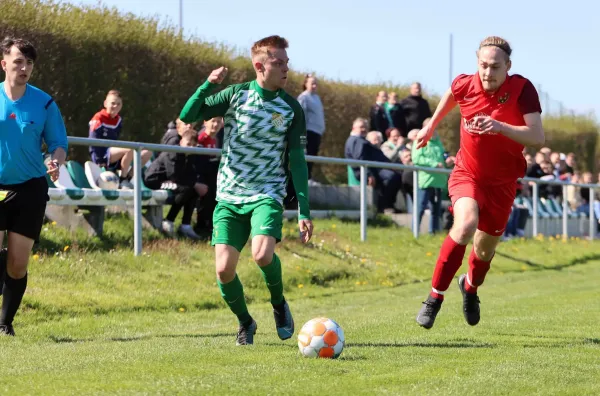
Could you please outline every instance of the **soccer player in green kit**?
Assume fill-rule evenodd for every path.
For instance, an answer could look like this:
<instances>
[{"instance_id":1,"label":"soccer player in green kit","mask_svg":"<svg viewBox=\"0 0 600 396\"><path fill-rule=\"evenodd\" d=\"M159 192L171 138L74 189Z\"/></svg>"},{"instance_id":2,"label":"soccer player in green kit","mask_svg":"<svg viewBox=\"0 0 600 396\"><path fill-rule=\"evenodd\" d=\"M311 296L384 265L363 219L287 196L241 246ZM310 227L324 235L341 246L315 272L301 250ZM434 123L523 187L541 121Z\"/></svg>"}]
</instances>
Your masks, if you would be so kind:
<instances>
[{"instance_id":1,"label":"soccer player in green kit","mask_svg":"<svg viewBox=\"0 0 600 396\"><path fill-rule=\"evenodd\" d=\"M213 214L214 229L211 244L215 246L217 279L222 296L239 321L239 328L236 340L237 345L253 345L257 325L247 310L242 284L236 273L240 252L252 235L252 256L260 269L270 292L277 333L281 340L290 339L294 332L294 322L283 292L281 263L274 251L276 243L281 240L283 220L283 200L286 194L288 167L296 190L299 207L298 223L302 242L307 243L311 238L313 229L308 202L308 174L304 151L306 140L305 118L300 104L283 90L288 74L287 40L279 36L270 36L257 41L251 49L252 61L257 78L250 82L232 85L213 95L208 95L227 75L227 67L215 69L184 106L180 118L185 124L224 116L224 139L217 181L217 205Z\"/></svg>"}]
</instances>

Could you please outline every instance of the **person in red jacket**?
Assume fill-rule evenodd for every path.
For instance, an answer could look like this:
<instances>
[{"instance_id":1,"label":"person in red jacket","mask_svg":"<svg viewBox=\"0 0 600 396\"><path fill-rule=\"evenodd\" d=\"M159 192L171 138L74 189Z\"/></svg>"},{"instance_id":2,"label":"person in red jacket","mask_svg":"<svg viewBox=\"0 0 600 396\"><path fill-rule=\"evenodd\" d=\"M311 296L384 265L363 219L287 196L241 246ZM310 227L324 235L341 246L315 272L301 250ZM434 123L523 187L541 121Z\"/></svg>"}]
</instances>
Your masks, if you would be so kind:
<instances>
[{"instance_id":1,"label":"person in red jacket","mask_svg":"<svg viewBox=\"0 0 600 396\"><path fill-rule=\"evenodd\" d=\"M417 147L424 147L432 136L438 124L457 104L460 109L461 119L460 147L448 186L454 218L453 226L441 247L432 280L432 291L424 303L416 319L418 324L427 329L432 327L444 299L444 294L461 265L468 242L473 238L473 247L468 260L469 266L468 273L460 276L458 282L463 298L463 313L468 324L474 326L480 321L479 299L476 291L483 282L498 243L506 227L516 194L516 181L526 173L526 162L522 153L524 146L543 146L545 139L541 118L541 107L538 95L532 83L518 74L508 75L511 65L511 47L507 41L499 37L491 36L482 41L477 52L478 72L472 75L460 75L454 79L450 88L443 96L429 124L419 131L416 140Z\"/></svg>"}]
</instances>

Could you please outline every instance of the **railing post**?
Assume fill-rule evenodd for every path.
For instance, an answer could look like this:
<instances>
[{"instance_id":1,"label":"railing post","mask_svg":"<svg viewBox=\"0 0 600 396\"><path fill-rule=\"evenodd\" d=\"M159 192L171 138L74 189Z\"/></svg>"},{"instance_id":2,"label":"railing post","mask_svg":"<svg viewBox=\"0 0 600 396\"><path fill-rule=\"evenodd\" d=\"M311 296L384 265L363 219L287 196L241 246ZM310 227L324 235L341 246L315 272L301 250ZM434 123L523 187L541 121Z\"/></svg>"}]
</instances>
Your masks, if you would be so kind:
<instances>
[{"instance_id":1,"label":"railing post","mask_svg":"<svg viewBox=\"0 0 600 396\"><path fill-rule=\"evenodd\" d=\"M412 222L413 234L415 238L418 238L420 225L418 219L419 221L419 215L418 210L419 212L418 191L418 171L413 169L413 199L412 206L413 204ZM433 209L432 212L433 215Z\"/></svg>"},{"instance_id":2,"label":"railing post","mask_svg":"<svg viewBox=\"0 0 600 396\"><path fill-rule=\"evenodd\" d=\"M361 241L366 241L367 235L367 168L364 166L360 166L360 233Z\"/></svg>"},{"instance_id":3,"label":"railing post","mask_svg":"<svg viewBox=\"0 0 600 396\"><path fill-rule=\"evenodd\" d=\"M142 251L142 179L141 175L142 171L141 154L141 148L134 149L134 159L133 163L134 169L134 238L134 256L139 256Z\"/></svg>"},{"instance_id":4,"label":"railing post","mask_svg":"<svg viewBox=\"0 0 600 396\"><path fill-rule=\"evenodd\" d=\"M596 225L598 220L594 218L595 191L591 186L589 189L589 228L590 240L594 240L596 231Z\"/></svg>"},{"instance_id":5,"label":"railing post","mask_svg":"<svg viewBox=\"0 0 600 396\"><path fill-rule=\"evenodd\" d=\"M563 184L562 189L562 229L563 239L567 239L568 237L568 212L567 191L567 186Z\"/></svg>"},{"instance_id":6,"label":"railing post","mask_svg":"<svg viewBox=\"0 0 600 396\"><path fill-rule=\"evenodd\" d=\"M538 190L538 183L534 181L532 190L533 200L533 222L532 229L533 237L537 237L538 233L538 199L539 201L538 195L539 197Z\"/></svg>"}]
</instances>

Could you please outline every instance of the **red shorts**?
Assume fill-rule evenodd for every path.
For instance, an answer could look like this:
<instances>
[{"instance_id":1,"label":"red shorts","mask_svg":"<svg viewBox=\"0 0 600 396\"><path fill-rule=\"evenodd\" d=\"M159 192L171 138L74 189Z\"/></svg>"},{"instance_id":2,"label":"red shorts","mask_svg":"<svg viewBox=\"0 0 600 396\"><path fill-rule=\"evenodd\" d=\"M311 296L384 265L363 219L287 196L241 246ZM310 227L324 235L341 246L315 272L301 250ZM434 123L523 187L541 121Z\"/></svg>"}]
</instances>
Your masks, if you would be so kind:
<instances>
[{"instance_id":1,"label":"red shorts","mask_svg":"<svg viewBox=\"0 0 600 396\"><path fill-rule=\"evenodd\" d=\"M465 197L469 197L473 199L477 202L479 209L479 216L478 229L490 235L499 236L503 234L510 216L516 195L516 181L496 186L484 186L478 185L471 175L467 172L459 171L455 169L449 178L448 189L452 205L454 205L458 199Z\"/></svg>"}]
</instances>

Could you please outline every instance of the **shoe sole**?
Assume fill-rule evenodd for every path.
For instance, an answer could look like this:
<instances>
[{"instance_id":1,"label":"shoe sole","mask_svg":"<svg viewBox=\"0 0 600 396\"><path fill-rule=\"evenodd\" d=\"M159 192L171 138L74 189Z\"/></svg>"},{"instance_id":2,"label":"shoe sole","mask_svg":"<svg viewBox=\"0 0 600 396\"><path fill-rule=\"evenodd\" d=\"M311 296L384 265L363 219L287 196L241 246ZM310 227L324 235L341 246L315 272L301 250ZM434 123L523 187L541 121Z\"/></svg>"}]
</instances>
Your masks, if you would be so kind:
<instances>
[{"instance_id":1,"label":"shoe sole","mask_svg":"<svg viewBox=\"0 0 600 396\"><path fill-rule=\"evenodd\" d=\"M466 275L462 274L458 279L458 285L462 295L463 299L463 315L465 319L466 322L471 326L475 326L479 323L480 319L475 323L470 323L467 317L467 315L464 309L464 303L465 295L467 294L465 289L464 288L464 283L466 280Z\"/></svg>"}]
</instances>

